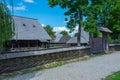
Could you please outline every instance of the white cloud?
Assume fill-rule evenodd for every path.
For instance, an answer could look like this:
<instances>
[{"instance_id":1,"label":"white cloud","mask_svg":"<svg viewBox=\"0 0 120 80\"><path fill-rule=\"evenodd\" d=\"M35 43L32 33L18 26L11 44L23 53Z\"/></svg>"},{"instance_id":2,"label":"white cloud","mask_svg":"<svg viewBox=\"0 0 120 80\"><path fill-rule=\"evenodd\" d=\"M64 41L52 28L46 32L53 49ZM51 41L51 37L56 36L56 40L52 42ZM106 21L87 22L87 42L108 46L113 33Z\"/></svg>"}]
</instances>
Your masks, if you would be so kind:
<instances>
[{"instance_id":1,"label":"white cloud","mask_svg":"<svg viewBox=\"0 0 120 80\"><path fill-rule=\"evenodd\" d=\"M44 27L47 26L45 24L41 24L43 28Z\"/></svg>"},{"instance_id":2,"label":"white cloud","mask_svg":"<svg viewBox=\"0 0 120 80\"><path fill-rule=\"evenodd\" d=\"M72 33L69 33L70 30L64 26L62 27L54 27L53 29L56 33L56 35L59 35L61 31L65 30L66 31L70 34L68 35L74 36L74 34L78 31L78 27L77 25Z\"/></svg>"},{"instance_id":3,"label":"white cloud","mask_svg":"<svg viewBox=\"0 0 120 80\"><path fill-rule=\"evenodd\" d=\"M26 10L26 6L22 5L24 4L20 4L17 6L13 7L13 10ZM7 7L11 10L12 10L12 6L8 5Z\"/></svg>"},{"instance_id":4,"label":"white cloud","mask_svg":"<svg viewBox=\"0 0 120 80\"><path fill-rule=\"evenodd\" d=\"M24 0L24 2L33 3L34 3L34 0Z\"/></svg>"},{"instance_id":5,"label":"white cloud","mask_svg":"<svg viewBox=\"0 0 120 80\"><path fill-rule=\"evenodd\" d=\"M67 28L63 26L64 27L53 27L53 30L58 33L64 30L68 32L69 32L69 28L68 30Z\"/></svg>"},{"instance_id":6,"label":"white cloud","mask_svg":"<svg viewBox=\"0 0 120 80\"><path fill-rule=\"evenodd\" d=\"M69 32L70 30L64 26L62 27L63 26L59 27L53 27L53 31L55 31L57 36L61 34L59 33L64 30L68 32L69 34L69 35L73 36L74 34L74 32L70 33Z\"/></svg>"},{"instance_id":7,"label":"white cloud","mask_svg":"<svg viewBox=\"0 0 120 80\"><path fill-rule=\"evenodd\" d=\"M53 27L53 31L57 32L56 33L56 35L60 35L60 32L65 30L66 31L70 34L68 35L74 36L74 35L78 30L78 26L76 26L74 31L71 33L69 33L70 30L64 26L60 26L56 27ZM44 27L47 25L44 24L40 24Z\"/></svg>"}]
</instances>

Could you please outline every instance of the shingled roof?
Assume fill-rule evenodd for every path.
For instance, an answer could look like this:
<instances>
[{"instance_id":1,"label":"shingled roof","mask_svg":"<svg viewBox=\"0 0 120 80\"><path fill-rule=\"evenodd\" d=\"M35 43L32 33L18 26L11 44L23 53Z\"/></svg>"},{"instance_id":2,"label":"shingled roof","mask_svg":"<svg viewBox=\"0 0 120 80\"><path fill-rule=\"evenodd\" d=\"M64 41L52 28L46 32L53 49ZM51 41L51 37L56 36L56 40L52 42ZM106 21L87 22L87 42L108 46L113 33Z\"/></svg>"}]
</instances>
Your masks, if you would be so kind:
<instances>
[{"instance_id":1,"label":"shingled roof","mask_svg":"<svg viewBox=\"0 0 120 80\"><path fill-rule=\"evenodd\" d=\"M77 42L77 37L73 37L66 43L71 44L76 44ZM87 40L82 37L81 38L81 43L88 43L88 40Z\"/></svg>"},{"instance_id":2,"label":"shingled roof","mask_svg":"<svg viewBox=\"0 0 120 80\"><path fill-rule=\"evenodd\" d=\"M104 32L108 33L112 33L112 31L105 27L100 26L99 28L98 26L98 30Z\"/></svg>"},{"instance_id":3,"label":"shingled roof","mask_svg":"<svg viewBox=\"0 0 120 80\"><path fill-rule=\"evenodd\" d=\"M51 38L48 34L44 29L40 23L39 23L37 19L28 18L24 17L17 16L13 16L13 18L15 22L15 34L13 38L11 39L14 40L38 40L42 42L47 42L47 40L51 40Z\"/></svg>"},{"instance_id":4,"label":"shingled roof","mask_svg":"<svg viewBox=\"0 0 120 80\"><path fill-rule=\"evenodd\" d=\"M67 42L71 37L68 35L64 35L60 38L59 43L67 43Z\"/></svg>"},{"instance_id":5,"label":"shingled roof","mask_svg":"<svg viewBox=\"0 0 120 80\"><path fill-rule=\"evenodd\" d=\"M67 42L71 37L68 35L58 35L55 40L54 42L59 43L67 43Z\"/></svg>"},{"instance_id":6,"label":"shingled roof","mask_svg":"<svg viewBox=\"0 0 120 80\"><path fill-rule=\"evenodd\" d=\"M84 30L82 27L81 34L81 43L89 43L89 33L85 31ZM73 37L69 40L67 40L69 41L66 43L71 44L73 43L73 44L77 43L77 37Z\"/></svg>"}]
</instances>

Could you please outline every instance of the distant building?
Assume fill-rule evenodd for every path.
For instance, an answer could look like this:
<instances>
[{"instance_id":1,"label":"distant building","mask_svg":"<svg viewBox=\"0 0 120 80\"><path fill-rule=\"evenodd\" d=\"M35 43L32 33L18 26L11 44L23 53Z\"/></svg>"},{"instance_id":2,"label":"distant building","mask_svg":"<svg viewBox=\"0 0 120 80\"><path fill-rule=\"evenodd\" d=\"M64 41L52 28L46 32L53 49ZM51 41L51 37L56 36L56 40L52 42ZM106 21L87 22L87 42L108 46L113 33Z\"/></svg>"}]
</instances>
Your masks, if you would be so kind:
<instances>
[{"instance_id":1,"label":"distant building","mask_svg":"<svg viewBox=\"0 0 120 80\"><path fill-rule=\"evenodd\" d=\"M9 47L15 48L15 47L19 48L20 47L34 47L41 46L43 44L45 45L46 44L50 41L48 40L51 40L51 38L48 34L44 29L40 23L39 23L37 19L23 17L17 16L13 16L13 17L15 24L15 34L11 40L11 44L10 42Z\"/></svg>"},{"instance_id":2,"label":"distant building","mask_svg":"<svg viewBox=\"0 0 120 80\"><path fill-rule=\"evenodd\" d=\"M81 38L80 36L81 40L81 45L88 45L89 43L89 33L85 31L84 30L82 27L81 32ZM70 37L72 38L68 40L67 44L69 44L71 46L77 46L77 37Z\"/></svg>"},{"instance_id":3,"label":"distant building","mask_svg":"<svg viewBox=\"0 0 120 80\"><path fill-rule=\"evenodd\" d=\"M66 44L71 37L68 35L64 35L61 34L57 35L57 36L54 42L57 43Z\"/></svg>"}]
</instances>

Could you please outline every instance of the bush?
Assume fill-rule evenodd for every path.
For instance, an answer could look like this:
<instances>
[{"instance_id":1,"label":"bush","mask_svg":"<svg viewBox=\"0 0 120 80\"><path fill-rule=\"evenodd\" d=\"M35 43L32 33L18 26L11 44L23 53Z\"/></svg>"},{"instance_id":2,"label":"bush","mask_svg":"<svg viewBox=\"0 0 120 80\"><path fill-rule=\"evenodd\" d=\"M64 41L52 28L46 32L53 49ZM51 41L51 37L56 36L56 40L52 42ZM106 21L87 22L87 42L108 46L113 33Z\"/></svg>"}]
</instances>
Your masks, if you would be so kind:
<instances>
[{"instance_id":1,"label":"bush","mask_svg":"<svg viewBox=\"0 0 120 80\"><path fill-rule=\"evenodd\" d=\"M109 43L116 44L120 44L120 40L116 39L114 40L113 40Z\"/></svg>"}]
</instances>

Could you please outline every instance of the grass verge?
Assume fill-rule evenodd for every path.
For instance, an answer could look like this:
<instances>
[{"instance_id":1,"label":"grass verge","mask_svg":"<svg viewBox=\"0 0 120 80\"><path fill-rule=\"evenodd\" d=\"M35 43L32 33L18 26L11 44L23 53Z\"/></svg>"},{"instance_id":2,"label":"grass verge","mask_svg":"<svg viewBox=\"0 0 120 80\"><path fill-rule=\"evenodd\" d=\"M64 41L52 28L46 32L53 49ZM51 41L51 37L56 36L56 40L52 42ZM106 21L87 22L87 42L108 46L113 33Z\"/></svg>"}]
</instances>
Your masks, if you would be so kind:
<instances>
[{"instance_id":1,"label":"grass verge","mask_svg":"<svg viewBox=\"0 0 120 80\"><path fill-rule=\"evenodd\" d=\"M116 72L115 72L112 74L101 80L120 80L120 71Z\"/></svg>"}]
</instances>

